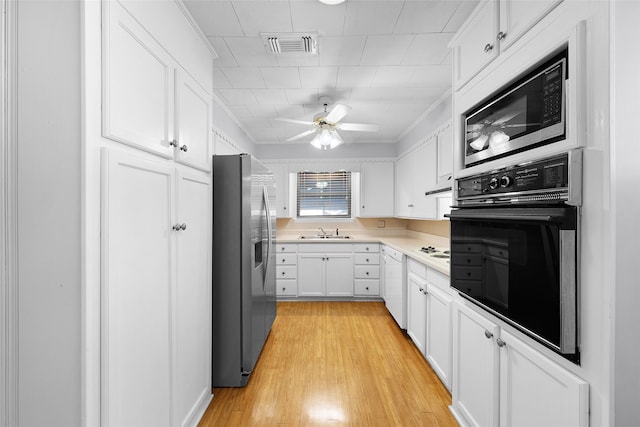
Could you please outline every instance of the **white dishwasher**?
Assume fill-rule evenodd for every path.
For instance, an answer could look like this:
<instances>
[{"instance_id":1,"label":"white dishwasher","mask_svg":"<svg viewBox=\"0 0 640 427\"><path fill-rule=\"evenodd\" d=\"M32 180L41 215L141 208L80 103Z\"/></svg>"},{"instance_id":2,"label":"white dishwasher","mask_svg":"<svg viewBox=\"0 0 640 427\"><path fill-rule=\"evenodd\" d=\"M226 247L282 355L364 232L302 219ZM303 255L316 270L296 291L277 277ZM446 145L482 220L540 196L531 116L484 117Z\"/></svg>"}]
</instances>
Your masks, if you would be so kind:
<instances>
[{"instance_id":1,"label":"white dishwasher","mask_svg":"<svg viewBox=\"0 0 640 427\"><path fill-rule=\"evenodd\" d=\"M405 270L406 256L400 252L388 246L382 247L382 254L384 265L384 285L383 298L387 308L401 329L406 329L406 306L407 300L406 291L405 276L404 272Z\"/></svg>"}]
</instances>

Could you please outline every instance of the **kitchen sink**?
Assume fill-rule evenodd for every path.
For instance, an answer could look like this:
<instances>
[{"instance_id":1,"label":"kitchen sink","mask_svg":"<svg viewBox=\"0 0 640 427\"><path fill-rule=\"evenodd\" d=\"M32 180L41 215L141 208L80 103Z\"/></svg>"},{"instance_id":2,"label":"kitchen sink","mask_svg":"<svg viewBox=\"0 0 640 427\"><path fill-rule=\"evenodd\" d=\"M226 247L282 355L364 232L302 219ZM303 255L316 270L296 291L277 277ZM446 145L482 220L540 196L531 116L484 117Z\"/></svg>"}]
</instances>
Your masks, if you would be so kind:
<instances>
[{"instance_id":1,"label":"kitchen sink","mask_svg":"<svg viewBox=\"0 0 640 427\"><path fill-rule=\"evenodd\" d=\"M298 239L312 240L333 240L350 239L351 237L347 235L302 235L298 237L300 238Z\"/></svg>"}]
</instances>

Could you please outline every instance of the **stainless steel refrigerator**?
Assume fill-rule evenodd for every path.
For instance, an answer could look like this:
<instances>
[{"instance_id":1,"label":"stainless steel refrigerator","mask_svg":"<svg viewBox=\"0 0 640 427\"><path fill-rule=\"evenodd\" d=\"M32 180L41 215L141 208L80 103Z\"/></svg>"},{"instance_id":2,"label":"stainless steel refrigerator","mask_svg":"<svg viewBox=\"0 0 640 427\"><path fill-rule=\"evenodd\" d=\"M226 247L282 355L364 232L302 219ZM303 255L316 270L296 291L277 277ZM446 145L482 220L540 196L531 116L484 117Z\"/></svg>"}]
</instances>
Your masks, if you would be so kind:
<instances>
[{"instance_id":1,"label":"stainless steel refrigerator","mask_svg":"<svg viewBox=\"0 0 640 427\"><path fill-rule=\"evenodd\" d=\"M247 154L213 156L213 244L212 295L213 299L212 382L213 387L236 387L246 385L259 357L276 315L276 303L274 242L275 238L275 182L273 174L258 161Z\"/></svg>"}]
</instances>

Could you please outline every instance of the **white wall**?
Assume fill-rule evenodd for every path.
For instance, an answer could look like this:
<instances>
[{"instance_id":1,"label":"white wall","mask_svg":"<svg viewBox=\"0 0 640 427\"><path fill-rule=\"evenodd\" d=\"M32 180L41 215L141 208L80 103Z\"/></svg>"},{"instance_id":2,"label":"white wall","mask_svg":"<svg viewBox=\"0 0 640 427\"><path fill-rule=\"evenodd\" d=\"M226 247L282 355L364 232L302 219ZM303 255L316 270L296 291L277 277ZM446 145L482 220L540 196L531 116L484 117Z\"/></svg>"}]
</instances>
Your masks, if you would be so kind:
<instances>
[{"instance_id":1,"label":"white wall","mask_svg":"<svg viewBox=\"0 0 640 427\"><path fill-rule=\"evenodd\" d=\"M371 143L352 143L354 144L345 143L331 150L319 150L315 148L308 142L303 143L297 142L277 144L256 144L256 156L261 159L311 159L316 158L320 160L329 159L338 159L354 158L358 159L365 158L396 158L397 144Z\"/></svg>"},{"instance_id":2,"label":"white wall","mask_svg":"<svg viewBox=\"0 0 640 427\"><path fill-rule=\"evenodd\" d=\"M75 426L80 425L80 219L80 153L81 147L80 82L80 2L76 0L58 1L27 1L18 3L18 125L18 207L18 286L19 370L18 374L19 426Z\"/></svg>"},{"instance_id":3,"label":"white wall","mask_svg":"<svg viewBox=\"0 0 640 427\"><path fill-rule=\"evenodd\" d=\"M624 426L640 425L640 412L637 407L640 394L640 369L638 361L640 350L640 340L637 327L640 323L640 284L638 278L638 250L640 199L638 192L640 181L640 141L638 130L638 115L640 111L640 55L638 46L640 42L637 27L640 14L640 2L628 0L614 2L612 13L611 28L615 30L612 35L612 137L611 141L612 201L614 227L613 258L615 262L615 298L614 369L613 382L615 425Z\"/></svg>"}]
</instances>

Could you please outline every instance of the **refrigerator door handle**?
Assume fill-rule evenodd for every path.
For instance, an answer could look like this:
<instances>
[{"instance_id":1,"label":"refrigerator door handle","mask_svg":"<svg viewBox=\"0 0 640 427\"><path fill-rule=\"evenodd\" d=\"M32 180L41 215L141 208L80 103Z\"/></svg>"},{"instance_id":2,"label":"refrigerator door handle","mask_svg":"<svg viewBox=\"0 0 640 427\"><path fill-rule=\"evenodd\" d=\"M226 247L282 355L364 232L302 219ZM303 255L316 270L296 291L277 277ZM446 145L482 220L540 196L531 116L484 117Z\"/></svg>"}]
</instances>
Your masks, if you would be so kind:
<instances>
[{"instance_id":1,"label":"refrigerator door handle","mask_svg":"<svg viewBox=\"0 0 640 427\"><path fill-rule=\"evenodd\" d=\"M269 200L269 198L267 186L263 186L263 196L265 209L265 213L267 225L267 235L268 233L267 245L266 264L264 277L263 282L263 289L265 288L265 284L268 277L269 269L269 260L271 255L272 247L272 229Z\"/></svg>"}]
</instances>

